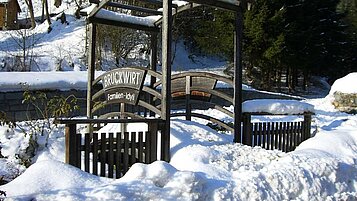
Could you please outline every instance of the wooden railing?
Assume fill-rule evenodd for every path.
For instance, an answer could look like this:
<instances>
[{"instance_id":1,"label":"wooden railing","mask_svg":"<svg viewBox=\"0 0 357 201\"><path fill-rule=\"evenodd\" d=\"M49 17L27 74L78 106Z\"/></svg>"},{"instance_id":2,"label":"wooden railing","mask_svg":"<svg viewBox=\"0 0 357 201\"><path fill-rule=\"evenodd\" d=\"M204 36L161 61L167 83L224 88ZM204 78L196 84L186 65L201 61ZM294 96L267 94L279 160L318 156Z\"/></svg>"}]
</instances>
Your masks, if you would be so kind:
<instances>
[{"instance_id":1,"label":"wooden railing","mask_svg":"<svg viewBox=\"0 0 357 201\"><path fill-rule=\"evenodd\" d=\"M311 117L312 113L292 114L293 115L304 115L304 121L286 122L251 122L251 116L264 115L280 115L282 114L259 113L243 113L243 144L251 146L260 146L266 149L271 149L269 150L277 149L286 152L292 151L302 142L311 137Z\"/></svg>"},{"instance_id":2,"label":"wooden railing","mask_svg":"<svg viewBox=\"0 0 357 201\"><path fill-rule=\"evenodd\" d=\"M133 164L138 162L145 163L150 163L159 159L169 161L169 152L168 137L163 130L163 126L164 121L160 119L75 119L60 119L56 123L65 124L66 150L66 162L83 170L92 174L112 178L119 178L123 176ZM102 123L106 124L111 123L119 123L123 124L132 123L147 123L147 131L133 132L117 132L89 133L81 134L77 132L77 124L100 124Z\"/></svg>"}]
</instances>

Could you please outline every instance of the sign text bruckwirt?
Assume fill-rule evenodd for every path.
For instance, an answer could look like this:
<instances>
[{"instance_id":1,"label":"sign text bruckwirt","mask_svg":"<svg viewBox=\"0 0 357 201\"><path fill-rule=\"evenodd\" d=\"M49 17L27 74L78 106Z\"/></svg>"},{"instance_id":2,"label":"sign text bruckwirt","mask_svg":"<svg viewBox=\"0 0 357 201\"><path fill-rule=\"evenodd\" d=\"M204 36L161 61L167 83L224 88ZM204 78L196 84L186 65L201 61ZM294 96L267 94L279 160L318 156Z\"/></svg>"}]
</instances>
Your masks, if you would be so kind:
<instances>
[{"instance_id":1,"label":"sign text bruckwirt","mask_svg":"<svg viewBox=\"0 0 357 201\"><path fill-rule=\"evenodd\" d=\"M102 75L102 81L103 89L105 93L106 99L109 102L127 103L136 105L140 91L143 84L144 79L146 72L145 70L128 68L120 68L108 72Z\"/></svg>"}]
</instances>

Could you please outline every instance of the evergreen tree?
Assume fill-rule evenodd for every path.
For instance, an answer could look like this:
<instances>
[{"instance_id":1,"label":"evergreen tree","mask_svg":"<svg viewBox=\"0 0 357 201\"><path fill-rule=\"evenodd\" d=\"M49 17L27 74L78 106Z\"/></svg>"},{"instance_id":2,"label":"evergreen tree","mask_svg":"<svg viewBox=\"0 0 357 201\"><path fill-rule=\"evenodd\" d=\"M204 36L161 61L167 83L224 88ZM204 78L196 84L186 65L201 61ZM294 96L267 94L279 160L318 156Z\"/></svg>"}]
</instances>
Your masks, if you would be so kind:
<instances>
[{"instance_id":1,"label":"evergreen tree","mask_svg":"<svg viewBox=\"0 0 357 201\"><path fill-rule=\"evenodd\" d=\"M270 88L273 80L277 71L281 69L284 64L285 35L284 29L285 23L285 10L283 1L279 0L257 0L251 10L245 13L244 26L244 34L245 38L244 43L244 56L245 54L248 75L253 76L253 70L256 69L258 74L255 76L261 78L255 81L260 81L259 87Z\"/></svg>"}]
</instances>

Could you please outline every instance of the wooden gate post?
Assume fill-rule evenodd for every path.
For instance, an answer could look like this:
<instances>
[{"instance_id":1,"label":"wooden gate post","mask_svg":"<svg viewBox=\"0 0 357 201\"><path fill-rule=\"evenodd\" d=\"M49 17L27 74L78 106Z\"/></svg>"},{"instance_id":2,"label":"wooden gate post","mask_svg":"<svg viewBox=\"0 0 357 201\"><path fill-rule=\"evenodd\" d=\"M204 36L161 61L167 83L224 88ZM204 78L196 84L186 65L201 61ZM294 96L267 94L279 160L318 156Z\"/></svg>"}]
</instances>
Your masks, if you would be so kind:
<instances>
[{"instance_id":1,"label":"wooden gate post","mask_svg":"<svg viewBox=\"0 0 357 201\"><path fill-rule=\"evenodd\" d=\"M304 129L303 133L304 131L303 137L304 135L303 140L303 141L310 138L311 136L311 119L312 121L311 115L310 113L306 113L305 115L304 113L304 126L303 131Z\"/></svg>"},{"instance_id":2,"label":"wooden gate post","mask_svg":"<svg viewBox=\"0 0 357 201\"><path fill-rule=\"evenodd\" d=\"M190 102L191 94L191 78L190 76L186 76L185 87L185 99L186 97L185 104L186 116L186 120L191 121L191 100Z\"/></svg>"},{"instance_id":3,"label":"wooden gate post","mask_svg":"<svg viewBox=\"0 0 357 201\"><path fill-rule=\"evenodd\" d=\"M162 108L161 110L162 114L161 118L165 121L164 126L162 133L162 140L166 142L163 145L163 150L167 150L164 155L165 161L169 161L170 155L169 151L170 147L170 133L171 99L171 67L172 51L171 47L172 41L172 22L173 24L172 15L172 0L163 0L162 35L162 102L161 104Z\"/></svg>"},{"instance_id":4,"label":"wooden gate post","mask_svg":"<svg viewBox=\"0 0 357 201\"><path fill-rule=\"evenodd\" d=\"M251 119L251 115L248 113L244 113L243 116L243 137L242 142L245 146L246 145L252 146L252 132Z\"/></svg>"},{"instance_id":5,"label":"wooden gate post","mask_svg":"<svg viewBox=\"0 0 357 201\"><path fill-rule=\"evenodd\" d=\"M234 40L234 140L232 141L239 143L241 142L241 130L242 108L242 43L243 19L241 6L238 11L236 11L235 33Z\"/></svg>"},{"instance_id":6,"label":"wooden gate post","mask_svg":"<svg viewBox=\"0 0 357 201\"><path fill-rule=\"evenodd\" d=\"M77 149L76 144L77 146L76 137L76 124L66 124L65 127L65 162L71 165L76 166L77 162Z\"/></svg>"}]
</instances>

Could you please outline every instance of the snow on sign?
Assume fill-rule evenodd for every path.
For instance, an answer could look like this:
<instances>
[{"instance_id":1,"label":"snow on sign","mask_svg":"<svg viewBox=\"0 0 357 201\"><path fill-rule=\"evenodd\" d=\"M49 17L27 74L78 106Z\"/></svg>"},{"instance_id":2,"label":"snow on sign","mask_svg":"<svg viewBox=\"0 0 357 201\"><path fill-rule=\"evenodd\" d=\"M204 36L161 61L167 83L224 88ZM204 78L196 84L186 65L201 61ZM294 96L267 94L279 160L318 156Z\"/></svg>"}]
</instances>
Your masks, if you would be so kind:
<instances>
[{"instance_id":1,"label":"snow on sign","mask_svg":"<svg viewBox=\"0 0 357 201\"><path fill-rule=\"evenodd\" d=\"M146 72L145 70L136 69L128 68L118 68L120 69L115 69L105 73L101 76L103 88L106 97L106 101L109 102L122 103L126 103L136 105L143 83Z\"/></svg>"}]
</instances>

